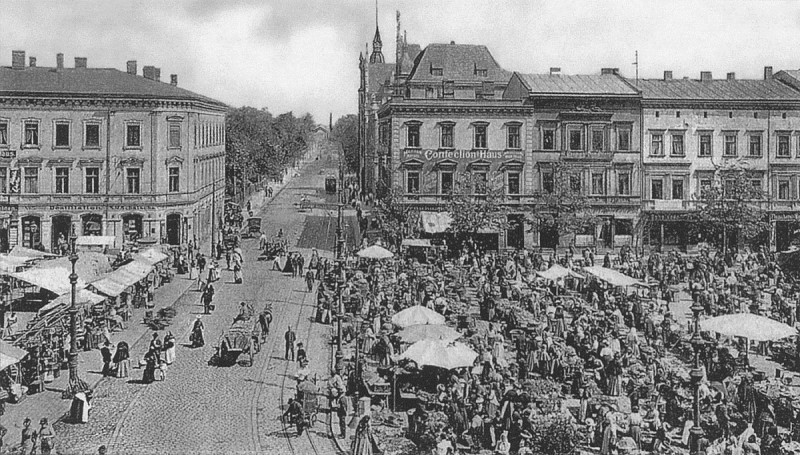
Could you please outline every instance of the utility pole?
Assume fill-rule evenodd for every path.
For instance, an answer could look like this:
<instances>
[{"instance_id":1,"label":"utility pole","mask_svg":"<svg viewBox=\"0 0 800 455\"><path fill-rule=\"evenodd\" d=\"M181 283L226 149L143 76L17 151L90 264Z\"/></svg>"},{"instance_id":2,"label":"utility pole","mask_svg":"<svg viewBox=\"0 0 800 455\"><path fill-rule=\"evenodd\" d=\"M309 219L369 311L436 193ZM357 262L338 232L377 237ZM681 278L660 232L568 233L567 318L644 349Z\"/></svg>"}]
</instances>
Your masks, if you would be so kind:
<instances>
[{"instance_id":1,"label":"utility pole","mask_svg":"<svg viewBox=\"0 0 800 455\"><path fill-rule=\"evenodd\" d=\"M338 302L337 333L337 350L335 355L337 368L340 365L343 358L342 343L342 321L344 314L344 306L342 298L342 289L345 283L344 256L343 219L343 208L344 202L342 156L342 148L339 143L339 156L338 169L339 173L337 214L336 243L335 247L337 267L337 298Z\"/></svg>"},{"instance_id":2,"label":"utility pole","mask_svg":"<svg viewBox=\"0 0 800 455\"><path fill-rule=\"evenodd\" d=\"M69 310L70 316L70 349L68 361L69 365L69 384L63 393L64 398L73 398L75 394L89 390L88 384L79 378L78 371L77 323L77 315L78 311L76 294L78 277L76 271L76 264L78 257L76 247L77 234L73 225L70 237L71 251L69 259L72 265L72 270L69 278L71 285L71 305ZM91 336L88 333L84 336Z\"/></svg>"}]
</instances>

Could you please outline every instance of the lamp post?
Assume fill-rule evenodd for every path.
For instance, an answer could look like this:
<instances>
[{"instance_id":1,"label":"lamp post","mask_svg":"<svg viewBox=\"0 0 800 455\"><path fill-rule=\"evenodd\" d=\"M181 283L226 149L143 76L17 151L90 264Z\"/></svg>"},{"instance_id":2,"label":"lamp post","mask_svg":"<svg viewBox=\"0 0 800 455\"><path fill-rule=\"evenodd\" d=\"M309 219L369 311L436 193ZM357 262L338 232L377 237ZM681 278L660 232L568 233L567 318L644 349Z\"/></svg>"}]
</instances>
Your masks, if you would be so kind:
<instances>
[{"instance_id":1,"label":"lamp post","mask_svg":"<svg viewBox=\"0 0 800 455\"><path fill-rule=\"evenodd\" d=\"M72 265L72 270L69 278L71 285L71 305L69 310L70 316L70 349L68 362L69 366L69 384L63 394L66 398L74 397L77 393L89 390L88 384L79 378L78 369L77 325L77 315L78 311L77 300L77 284L78 276L76 272L76 264L78 257L76 246L77 234L73 225L70 236L70 241L71 251L69 259ZM91 336L87 332L84 336Z\"/></svg>"},{"instance_id":2,"label":"lamp post","mask_svg":"<svg viewBox=\"0 0 800 455\"><path fill-rule=\"evenodd\" d=\"M698 301L695 301L691 307L693 313L694 331L691 341L694 354L694 367L690 372L690 377L694 387L694 411L693 418L694 422L690 432L691 441L690 448L691 455L700 455L701 451L700 445L700 441L704 434L704 431L700 425L700 382L703 377L703 372L700 366L700 351L705 343L700 335L699 324L699 317L704 308Z\"/></svg>"}]
</instances>

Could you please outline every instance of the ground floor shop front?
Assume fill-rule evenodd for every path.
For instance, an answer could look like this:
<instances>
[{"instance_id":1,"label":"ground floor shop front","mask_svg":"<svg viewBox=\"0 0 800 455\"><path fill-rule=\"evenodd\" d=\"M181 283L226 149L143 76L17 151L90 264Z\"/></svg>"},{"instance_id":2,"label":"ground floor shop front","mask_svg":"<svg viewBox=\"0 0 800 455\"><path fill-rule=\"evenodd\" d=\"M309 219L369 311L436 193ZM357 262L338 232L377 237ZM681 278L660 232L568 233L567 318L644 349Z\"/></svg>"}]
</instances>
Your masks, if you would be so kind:
<instances>
[{"instance_id":1,"label":"ground floor shop front","mask_svg":"<svg viewBox=\"0 0 800 455\"><path fill-rule=\"evenodd\" d=\"M15 206L9 211L0 211L0 252L8 251L16 245L56 253L64 252L73 228L78 236L107 236L115 238L114 247L118 249L127 244L138 241L176 245L185 244L191 241L202 241L210 237L213 223L218 223L224 204L218 204L209 196L191 204L151 207L128 205L121 205L108 207L76 204L65 206ZM215 209L218 216L212 215Z\"/></svg>"}]
</instances>

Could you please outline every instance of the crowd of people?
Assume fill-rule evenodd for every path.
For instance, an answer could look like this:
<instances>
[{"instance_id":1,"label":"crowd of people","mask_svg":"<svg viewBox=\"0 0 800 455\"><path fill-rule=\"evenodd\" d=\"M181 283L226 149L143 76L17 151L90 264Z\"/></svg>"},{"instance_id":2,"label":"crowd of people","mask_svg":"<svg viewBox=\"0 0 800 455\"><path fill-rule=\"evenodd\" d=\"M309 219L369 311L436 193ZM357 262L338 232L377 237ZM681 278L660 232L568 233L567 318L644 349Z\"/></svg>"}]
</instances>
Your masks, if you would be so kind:
<instances>
[{"instance_id":1,"label":"crowd of people","mask_svg":"<svg viewBox=\"0 0 800 455\"><path fill-rule=\"evenodd\" d=\"M689 372L692 367L691 325L675 310L681 296L703 305L704 317L743 312L755 313L794 325L800 287L782 272L773 255L762 249L722 255L706 248L693 255L675 252L640 255L627 247L601 255L589 248L578 253L573 246L559 255L544 255L528 250L509 253L485 252L468 243L455 252L440 247L416 257L399 251L394 258L377 261L348 260L354 267L348 271L342 292L346 311L356 314L361 322L347 326L344 339L355 339L365 359L341 372L347 379L346 393L368 393L366 375L388 382L392 373L381 366L395 365L418 374L395 378L402 390L418 397L409 415L409 437L422 448L487 450L499 453L533 453L550 427L566 426L576 430L577 445L607 454L620 452L665 453L689 448L694 387ZM782 429L792 427L795 413L782 419L776 404L757 393L763 374L748 365L750 343L704 331L700 357L703 375L699 385L704 436L698 443L709 453L746 453L756 445L763 454L778 454L795 437ZM478 354L473 366L442 371L394 361L406 346L392 331L391 316L412 305L422 305L445 316L449 324L461 331L462 339ZM583 270L600 264L640 281L640 286L620 287ZM322 282L318 294L318 321L327 323L336 286ZM553 280L544 272L558 265L569 272ZM754 351L765 355L779 348L770 343L760 343Z\"/></svg>"}]
</instances>

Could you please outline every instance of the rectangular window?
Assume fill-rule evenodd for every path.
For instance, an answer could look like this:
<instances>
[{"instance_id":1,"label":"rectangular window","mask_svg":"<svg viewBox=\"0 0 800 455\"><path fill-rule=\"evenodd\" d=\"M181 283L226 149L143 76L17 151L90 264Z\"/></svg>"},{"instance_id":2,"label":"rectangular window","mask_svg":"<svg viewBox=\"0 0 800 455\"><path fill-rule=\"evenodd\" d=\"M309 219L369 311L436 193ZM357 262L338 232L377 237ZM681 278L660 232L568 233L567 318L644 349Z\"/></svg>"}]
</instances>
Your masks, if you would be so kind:
<instances>
[{"instance_id":1,"label":"rectangular window","mask_svg":"<svg viewBox=\"0 0 800 455\"><path fill-rule=\"evenodd\" d=\"M415 170L416 171L407 171L406 178L406 192L410 194L418 194L420 190L420 172Z\"/></svg>"},{"instance_id":2,"label":"rectangular window","mask_svg":"<svg viewBox=\"0 0 800 455\"><path fill-rule=\"evenodd\" d=\"M452 98L454 95L454 82L452 81L444 81L443 80L442 87L443 96Z\"/></svg>"},{"instance_id":3,"label":"rectangular window","mask_svg":"<svg viewBox=\"0 0 800 455\"><path fill-rule=\"evenodd\" d=\"M8 123L6 122L0 122L0 146L7 146L8 144Z\"/></svg>"},{"instance_id":4,"label":"rectangular window","mask_svg":"<svg viewBox=\"0 0 800 455\"><path fill-rule=\"evenodd\" d=\"M593 129L591 132L592 136L591 137L592 145L591 152L600 152L604 150L604 131L599 129Z\"/></svg>"},{"instance_id":5,"label":"rectangular window","mask_svg":"<svg viewBox=\"0 0 800 455\"><path fill-rule=\"evenodd\" d=\"M570 187L571 191L578 193L580 193L582 185L581 184L581 179L580 175L574 174L569 176Z\"/></svg>"},{"instance_id":6,"label":"rectangular window","mask_svg":"<svg viewBox=\"0 0 800 455\"><path fill-rule=\"evenodd\" d=\"M660 179L653 179L651 182L651 199L658 200L663 199L663 181Z\"/></svg>"},{"instance_id":7,"label":"rectangular window","mask_svg":"<svg viewBox=\"0 0 800 455\"><path fill-rule=\"evenodd\" d=\"M25 167L24 171L23 192L29 194L35 194L39 192L38 185L38 177L39 167Z\"/></svg>"},{"instance_id":8,"label":"rectangular window","mask_svg":"<svg viewBox=\"0 0 800 455\"><path fill-rule=\"evenodd\" d=\"M431 67L430 70L431 75L433 76L437 76L441 77L443 74L443 68L437 68Z\"/></svg>"},{"instance_id":9,"label":"rectangular window","mask_svg":"<svg viewBox=\"0 0 800 455\"><path fill-rule=\"evenodd\" d=\"M542 173L542 190L547 193L553 193L554 189L554 176L552 172Z\"/></svg>"},{"instance_id":10,"label":"rectangular window","mask_svg":"<svg viewBox=\"0 0 800 455\"><path fill-rule=\"evenodd\" d=\"M180 171L178 167L169 167L168 184L168 192L180 192Z\"/></svg>"},{"instance_id":11,"label":"rectangular window","mask_svg":"<svg viewBox=\"0 0 800 455\"><path fill-rule=\"evenodd\" d=\"M140 125L132 124L126 125L126 147L141 147L141 129Z\"/></svg>"},{"instance_id":12,"label":"rectangular window","mask_svg":"<svg viewBox=\"0 0 800 455\"><path fill-rule=\"evenodd\" d=\"M516 125L509 125L507 132L507 147L510 149L520 149L520 126Z\"/></svg>"},{"instance_id":13,"label":"rectangular window","mask_svg":"<svg viewBox=\"0 0 800 455\"><path fill-rule=\"evenodd\" d=\"M604 173L592 173L591 182L592 195L605 195L605 188Z\"/></svg>"},{"instance_id":14,"label":"rectangular window","mask_svg":"<svg viewBox=\"0 0 800 455\"><path fill-rule=\"evenodd\" d=\"M760 157L762 153L761 150L762 140L762 136L759 134L752 134L749 138L749 156L754 157Z\"/></svg>"},{"instance_id":15,"label":"rectangular window","mask_svg":"<svg viewBox=\"0 0 800 455\"><path fill-rule=\"evenodd\" d=\"M736 134L724 134L724 156L733 157L737 155L737 138Z\"/></svg>"},{"instance_id":16,"label":"rectangular window","mask_svg":"<svg viewBox=\"0 0 800 455\"><path fill-rule=\"evenodd\" d=\"M521 192L521 188L520 181L521 181L519 172L508 172L507 177L507 194L512 195L519 195Z\"/></svg>"},{"instance_id":17,"label":"rectangular window","mask_svg":"<svg viewBox=\"0 0 800 455\"><path fill-rule=\"evenodd\" d=\"M702 179L699 181L700 187L700 194L704 193L702 192L710 190L712 185L712 180L710 179Z\"/></svg>"},{"instance_id":18,"label":"rectangular window","mask_svg":"<svg viewBox=\"0 0 800 455\"><path fill-rule=\"evenodd\" d=\"M627 128L623 128L618 130L617 135L617 149L621 151L629 151L630 149L631 134L631 130Z\"/></svg>"},{"instance_id":19,"label":"rectangular window","mask_svg":"<svg viewBox=\"0 0 800 455\"><path fill-rule=\"evenodd\" d=\"M128 168L126 171L127 189L127 193L132 194L140 194L140 175L141 171L137 168Z\"/></svg>"},{"instance_id":20,"label":"rectangular window","mask_svg":"<svg viewBox=\"0 0 800 455\"><path fill-rule=\"evenodd\" d=\"M751 184L752 188L758 192L761 192L762 190L762 183L760 179L753 179L752 181L751 179Z\"/></svg>"},{"instance_id":21,"label":"rectangular window","mask_svg":"<svg viewBox=\"0 0 800 455\"><path fill-rule=\"evenodd\" d=\"M780 180L778 183L778 200L790 200L790 182L787 180Z\"/></svg>"},{"instance_id":22,"label":"rectangular window","mask_svg":"<svg viewBox=\"0 0 800 455\"><path fill-rule=\"evenodd\" d=\"M570 129L569 132L569 151L583 151L584 147L583 146L583 137L581 129Z\"/></svg>"},{"instance_id":23,"label":"rectangular window","mask_svg":"<svg viewBox=\"0 0 800 455\"><path fill-rule=\"evenodd\" d=\"M29 146L39 146L39 126L38 122L29 121L24 123L24 131L25 135L24 138L24 145Z\"/></svg>"},{"instance_id":24,"label":"rectangular window","mask_svg":"<svg viewBox=\"0 0 800 455\"><path fill-rule=\"evenodd\" d=\"M70 169L66 167L59 167L55 169L55 193L60 194L69 194L69 173Z\"/></svg>"},{"instance_id":25,"label":"rectangular window","mask_svg":"<svg viewBox=\"0 0 800 455\"><path fill-rule=\"evenodd\" d=\"M451 124L441 124L441 148L454 148L454 126Z\"/></svg>"},{"instance_id":26,"label":"rectangular window","mask_svg":"<svg viewBox=\"0 0 800 455\"><path fill-rule=\"evenodd\" d=\"M7 193L8 191L8 169L4 167L0 167L0 193Z\"/></svg>"},{"instance_id":27,"label":"rectangular window","mask_svg":"<svg viewBox=\"0 0 800 455\"><path fill-rule=\"evenodd\" d=\"M555 150L555 129L542 129L542 149L547 150Z\"/></svg>"},{"instance_id":28,"label":"rectangular window","mask_svg":"<svg viewBox=\"0 0 800 455\"><path fill-rule=\"evenodd\" d=\"M70 125L67 123L57 123L55 126L55 147L69 147L70 143Z\"/></svg>"},{"instance_id":29,"label":"rectangular window","mask_svg":"<svg viewBox=\"0 0 800 455\"><path fill-rule=\"evenodd\" d=\"M663 156L664 152L663 143L663 134L652 134L651 139L651 155L656 156Z\"/></svg>"},{"instance_id":30,"label":"rectangular window","mask_svg":"<svg viewBox=\"0 0 800 455\"><path fill-rule=\"evenodd\" d=\"M100 147L100 124L86 124L85 127L85 136L84 134L85 141L84 145L87 147Z\"/></svg>"},{"instance_id":31,"label":"rectangular window","mask_svg":"<svg viewBox=\"0 0 800 455\"><path fill-rule=\"evenodd\" d=\"M169 124L169 148L181 148L181 125L176 123Z\"/></svg>"},{"instance_id":32,"label":"rectangular window","mask_svg":"<svg viewBox=\"0 0 800 455\"><path fill-rule=\"evenodd\" d=\"M435 89L432 87L427 87L425 92L427 100L428 99L432 99L436 98Z\"/></svg>"},{"instance_id":33,"label":"rectangular window","mask_svg":"<svg viewBox=\"0 0 800 455\"><path fill-rule=\"evenodd\" d=\"M626 172L627 173L620 173L618 176L618 195L630 195L631 187L630 181L631 177L631 174Z\"/></svg>"},{"instance_id":34,"label":"rectangular window","mask_svg":"<svg viewBox=\"0 0 800 455\"><path fill-rule=\"evenodd\" d=\"M672 200L684 200L684 181L681 179L672 179Z\"/></svg>"},{"instance_id":35,"label":"rectangular window","mask_svg":"<svg viewBox=\"0 0 800 455\"><path fill-rule=\"evenodd\" d=\"M85 192L91 194L99 194L99 180L100 168L96 167L88 167L84 169L85 177Z\"/></svg>"},{"instance_id":36,"label":"rectangular window","mask_svg":"<svg viewBox=\"0 0 800 455\"><path fill-rule=\"evenodd\" d=\"M416 148L420 147L420 126L416 124L412 125L408 125L407 130L407 147L412 148Z\"/></svg>"},{"instance_id":37,"label":"rectangular window","mask_svg":"<svg viewBox=\"0 0 800 455\"><path fill-rule=\"evenodd\" d=\"M473 172L474 192L476 194L484 194L487 192L488 182L488 173L484 171Z\"/></svg>"},{"instance_id":38,"label":"rectangular window","mask_svg":"<svg viewBox=\"0 0 800 455\"><path fill-rule=\"evenodd\" d=\"M671 156L685 156L684 141L684 134L672 134L671 137L672 141Z\"/></svg>"},{"instance_id":39,"label":"rectangular window","mask_svg":"<svg viewBox=\"0 0 800 455\"><path fill-rule=\"evenodd\" d=\"M440 174L440 194L448 194L452 192L454 187L454 173L451 171L441 171Z\"/></svg>"},{"instance_id":40,"label":"rectangular window","mask_svg":"<svg viewBox=\"0 0 800 455\"><path fill-rule=\"evenodd\" d=\"M475 125L474 142L474 148L479 149L483 149L487 148L487 126L483 125Z\"/></svg>"},{"instance_id":41,"label":"rectangular window","mask_svg":"<svg viewBox=\"0 0 800 455\"><path fill-rule=\"evenodd\" d=\"M778 157L790 157L790 135L778 135L777 154Z\"/></svg>"},{"instance_id":42,"label":"rectangular window","mask_svg":"<svg viewBox=\"0 0 800 455\"><path fill-rule=\"evenodd\" d=\"M712 157L712 135L709 133L701 133L699 137L699 157Z\"/></svg>"}]
</instances>

